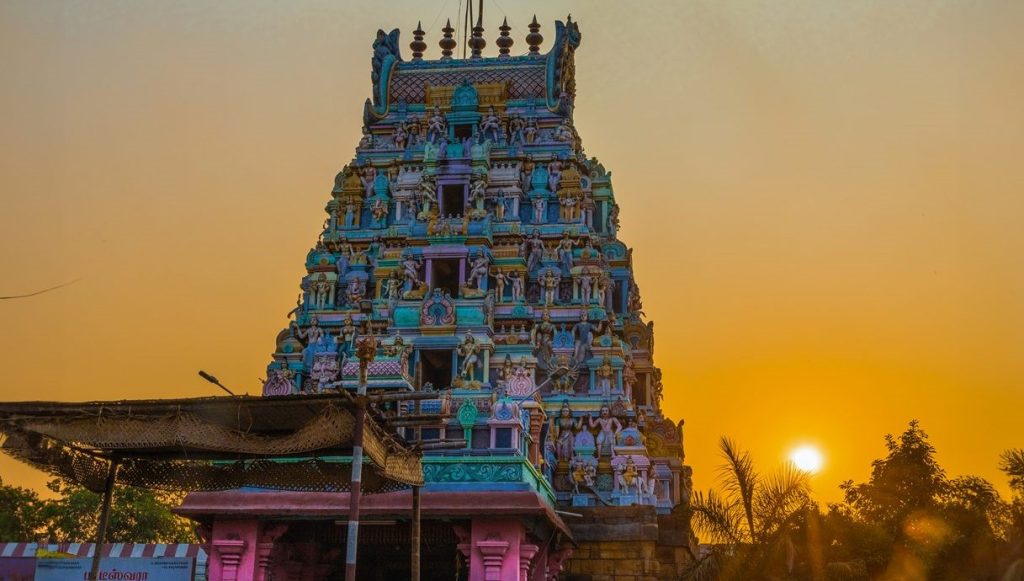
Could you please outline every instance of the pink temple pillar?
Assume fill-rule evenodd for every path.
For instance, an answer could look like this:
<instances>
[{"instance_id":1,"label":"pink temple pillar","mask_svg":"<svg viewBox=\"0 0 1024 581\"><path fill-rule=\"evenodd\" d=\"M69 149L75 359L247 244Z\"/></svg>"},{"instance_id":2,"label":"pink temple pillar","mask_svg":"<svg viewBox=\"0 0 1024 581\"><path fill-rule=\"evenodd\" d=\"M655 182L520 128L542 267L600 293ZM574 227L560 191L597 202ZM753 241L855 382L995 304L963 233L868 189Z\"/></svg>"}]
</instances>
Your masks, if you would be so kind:
<instances>
[{"instance_id":1,"label":"pink temple pillar","mask_svg":"<svg viewBox=\"0 0 1024 581\"><path fill-rule=\"evenodd\" d=\"M539 552L539 546L531 544L520 544L520 551L519 559L520 565L520 581L529 581L529 574L534 556Z\"/></svg>"},{"instance_id":2,"label":"pink temple pillar","mask_svg":"<svg viewBox=\"0 0 1024 581\"><path fill-rule=\"evenodd\" d=\"M475 519L472 524L471 537L469 549L470 581L497 581L520 578L521 570L520 556L521 540L524 536L525 530L522 523L516 519Z\"/></svg>"},{"instance_id":3,"label":"pink temple pillar","mask_svg":"<svg viewBox=\"0 0 1024 581\"><path fill-rule=\"evenodd\" d=\"M256 562L256 547L259 523L256 519L236 520L218 520L214 522L210 545L211 551L208 569L208 577L210 581L248 581L253 579Z\"/></svg>"}]
</instances>

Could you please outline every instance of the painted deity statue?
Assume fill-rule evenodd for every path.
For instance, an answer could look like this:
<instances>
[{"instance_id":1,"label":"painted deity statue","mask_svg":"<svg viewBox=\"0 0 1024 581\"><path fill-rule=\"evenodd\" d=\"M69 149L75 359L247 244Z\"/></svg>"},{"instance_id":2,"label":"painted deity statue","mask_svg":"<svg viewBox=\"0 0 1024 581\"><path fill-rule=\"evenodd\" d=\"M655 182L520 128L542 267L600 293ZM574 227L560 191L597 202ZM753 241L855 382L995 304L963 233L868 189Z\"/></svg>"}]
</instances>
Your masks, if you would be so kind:
<instances>
[{"instance_id":1,"label":"painted deity statue","mask_svg":"<svg viewBox=\"0 0 1024 581\"><path fill-rule=\"evenodd\" d=\"M482 175L475 177L472 183L469 196L471 201L478 212L483 213L488 182L486 175Z\"/></svg>"},{"instance_id":2,"label":"painted deity statue","mask_svg":"<svg viewBox=\"0 0 1024 581\"><path fill-rule=\"evenodd\" d=\"M427 219L434 213L434 209L438 206L436 181L434 177L429 175L424 175L421 179L419 187L419 197L420 209L416 217L421 220Z\"/></svg>"},{"instance_id":3,"label":"painted deity statue","mask_svg":"<svg viewBox=\"0 0 1024 581\"><path fill-rule=\"evenodd\" d=\"M546 201L542 198L539 197L534 199L532 203L534 212L533 215L533 224L542 224L546 222Z\"/></svg>"},{"instance_id":4,"label":"painted deity statue","mask_svg":"<svg viewBox=\"0 0 1024 581\"><path fill-rule=\"evenodd\" d=\"M560 284L560 276L553 269L549 268L541 275L540 282L543 291L544 301L544 305L551 305L555 304L557 292Z\"/></svg>"},{"instance_id":5,"label":"painted deity statue","mask_svg":"<svg viewBox=\"0 0 1024 581\"><path fill-rule=\"evenodd\" d=\"M622 429L621 423L615 418L611 416L609 405L602 405L600 412L600 417L595 420L593 417L588 416L588 424L590 428L600 427L596 440L599 455L613 455L614 436L616 432Z\"/></svg>"},{"instance_id":6,"label":"painted deity statue","mask_svg":"<svg viewBox=\"0 0 1024 581\"><path fill-rule=\"evenodd\" d=\"M419 270L422 265L422 261L415 258L412 254L408 254L403 260L402 265L403 271L404 289L407 292L412 290L421 285L419 278Z\"/></svg>"},{"instance_id":7,"label":"painted deity statue","mask_svg":"<svg viewBox=\"0 0 1024 581\"><path fill-rule=\"evenodd\" d=\"M527 272L533 272L540 264L543 258L545 250L544 243L540 236L539 230L534 229L532 236L524 242L523 253L527 258Z\"/></svg>"},{"instance_id":8,"label":"painted deity statue","mask_svg":"<svg viewBox=\"0 0 1024 581\"><path fill-rule=\"evenodd\" d=\"M534 326L531 332L531 341L538 356L548 357L552 351L552 347L555 331L555 326L551 323L549 310L545 310L542 316L542 320Z\"/></svg>"},{"instance_id":9,"label":"painted deity statue","mask_svg":"<svg viewBox=\"0 0 1024 581\"><path fill-rule=\"evenodd\" d=\"M581 302L584 306L588 306L591 304L593 296L593 279L589 271L583 271L579 278L579 285Z\"/></svg>"},{"instance_id":10,"label":"painted deity statue","mask_svg":"<svg viewBox=\"0 0 1024 581\"><path fill-rule=\"evenodd\" d=\"M467 286L477 289L482 289L487 277L489 269L489 260L485 253L481 251L476 256L471 262L470 272L467 277Z\"/></svg>"},{"instance_id":11,"label":"painted deity statue","mask_svg":"<svg viewBox=\"0 0 1024 581\"><path fill-rule=\"evenodd\" d=\"M524 143L525 139L524 128L525 130L525 121L518 113L512 113L509 118L508 125L509 136L508 143L511 146Z\"/></svg>"},{"instance_id":12,"label":"painted deity statue","mask_svg":"<svg viewBox=\"0 0 1024 581\"><path fill-rule=\"evenodd\" d=\"M637 486L641 479L638 474L638 471L634 462L632 456L628 456L624 468L617 474L617 484L620 491L629 494L632 489L640 494Z\"/></svg>"},{"instance_id":13,"label":"painted deity statue","mask_svg":"<svg viewBox=\"0 0 1024 581\"><path fill-rule=\"evenodd\" d=\"M472 380L478 357L479 345L476 339L471 333L467 332L462 342L459 347L459 354L463 359L460 371L460 376L467 380Z\"/></svg>"},{"instance_id":14,"label":"painted deity statue","mask_svg":"<svg viewBox=\"0 0 1024 581\"><path fill-rule=\"evenodd\" d=\"M596 324L590 322L588 311L583 309L580 315L580 321L574 325L573 329L574 341L574 352L573 356L574 360L577 364L584 362L591 356L593 340L597 330Z\"/></svg>"},{"instance_id":15,"label":"painted deity statue","mask_svg":"<svg viewBox=\"0 0 1024 581\"><path fill-rule=\"evenodd\" d=\"M354 323L351 314L346 314L343 320L343 324L339 333L339 349L346 353L351 354L357 339L358 330Z\"/></svg>"},{"instance_id":16,"label":"painted deity statue","mask_svg":"<svg viewBox=\"0 0 1024 581\"><path fill-rule=\"evenodd\" d=\"M563 402L556 421L554 423L552 432L555 436L556 442L555 447L558 460L569 461L573 457L574 449L574 430L578 428L579 423L573 419L570 405L568 401Z\"/></svg>"},{"instance_id":17,"label":"painted deity statue","mask_svg":"<svg viewBox=\"0 0 1024 581\"><path fill-rule=\"evenodd\" d=\"M603 396L607 399L610 395L612 387L612 383L615 373L609 356L605 356L601 364L596 371L596 374L599 388Z\"/></svg>"},{"instance_id":18,"label":"painted deity statue","mask_svg":"<svg viewBox=\"0 0 1024 581\"><path fill-rule=\"evenodd\" d=\"M526 143L531 144L535 142L538 133L538 129L535 117L531 117L527 119L523 132Z\"/></svg>"},{"instance_id":19,"label":"painted deity statue","mask_svg":"<svg viewBox=\"0 0 1024 581\"><path fill-rule=\"evenodd\" d=\"M574 265L573 256L573 249L575 244L570 236L568 231L565 231L561 239L558 244L558 256L563 276L569 276Z\"/></svg>"},{"instance_id":20,"label":"painted deity statue","mask_svg":"<svg viewBox=\"0 0 1024 581\"><path fill-rule=\"evenodd\" d=\"M503 132L501 122L495 111L493 106L489 106L487 114L481 121L480 126L480 134L483 139L489 139L494 142L501 141Z\"/></svg>"},{"instance_id":21,"label":"painted deity statue","mask_svg":"<svg viewBox=\"0 0 1024 581\"><path fill-rule=\"evenodd\" d=\"M508 275L511 287L512 302L520 302L523 297L523 275L518 271L513 271Z\"/></svg>"},{"instance_id":22,"label":"painted deity statue","mask_svg":"<svg viewBox=\"0 0 1024 581\"><path fill-rule=\"evenodd\" d=\"M504 291L505 287L508 282L508 276L499 268L494 272L497 302L499 303L503 302L505 293Z\"/></svg>"},{"instance_id":23,"label":"painted deity statue","mask_svg":"<svg viewBox=\"0 0 1024 581\"><path fill-rule=\"evenodd\" d=\"M442 114L439 107L435 106L432 113L427 122L427 139L430 143L434 144L447 138L447 122L445 118Z\"/></svg>"}]
</instances>

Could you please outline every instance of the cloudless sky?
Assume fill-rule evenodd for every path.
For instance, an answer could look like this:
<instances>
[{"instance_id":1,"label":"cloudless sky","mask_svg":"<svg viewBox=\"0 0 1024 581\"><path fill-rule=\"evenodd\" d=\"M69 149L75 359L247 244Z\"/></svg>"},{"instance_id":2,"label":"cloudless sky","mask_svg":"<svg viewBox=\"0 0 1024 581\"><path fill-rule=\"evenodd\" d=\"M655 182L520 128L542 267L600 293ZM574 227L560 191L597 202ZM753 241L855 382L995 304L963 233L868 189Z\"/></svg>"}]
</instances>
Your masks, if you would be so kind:
<instances>
[{"instance_id":1,"label":"cloudless sky","mask_svg":"<svg viewBox=\"0 0 1024 581\"><path fill-rule=\"evenodd\" d=\"M826 455L825 469L813 479L819 499L838 500L841 480L867 478L871 460L884 455L883 435L919 418L951 474L976 473L1007 489L996 467L1000 450L1024 445L1024 34L1024 2L991 0L503 1L486 0L487 54L496 54L497 25L507 12L517 55L525 51L526 24L536 12L549 48L556 20L572 12L584 36L577 57L577 126L587 150L612 171L625 242L632 247L646 314L656 322L657 363L664 369L667 413L686 420L686 451L699 489L713 484L718 436L730 435L752 451L763 470L778 465L795 444L816 443ZM237 391L257 392L276 337L297 294L305 256L320 230L334 175L353 155L370 86L370 44L377 28L401 28L404 55L419 18L434 59L445 17L457 18L457 2L219 1L7 1L0 7L0 296L30 291L82 277L70 287L29 299L0 301L1 399L75 400L216 395L218 390L195 376L202 367ZM3 456L0 473L5 483L41 487L46 477Z\"/></svg>"}]
</instances>

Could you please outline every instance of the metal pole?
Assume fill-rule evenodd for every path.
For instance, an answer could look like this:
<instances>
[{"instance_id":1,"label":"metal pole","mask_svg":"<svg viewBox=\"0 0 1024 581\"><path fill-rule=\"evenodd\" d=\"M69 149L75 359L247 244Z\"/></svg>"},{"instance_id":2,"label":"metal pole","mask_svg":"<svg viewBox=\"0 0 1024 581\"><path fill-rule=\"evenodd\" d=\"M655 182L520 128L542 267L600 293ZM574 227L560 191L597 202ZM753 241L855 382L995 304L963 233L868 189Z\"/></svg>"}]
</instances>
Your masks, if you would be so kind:
<instances>
[{"instance_id":1,"label":"metal pole","mask_svg":"<svg viewBox=\"0 0 1024 581\"><path fill-rule=\"evenodd\" d=\"M410 581L420 581L421 541L421 486L412 486L412 514L411 547L412 555Z\"/></svg>"},{"instance_id":2,"label":"metal pole","mask_svg":"<svg viewBox=\"0 0 1024 581\"><path fill-rule=\"evenodd\" d=\"M119 464L119 460L115 458L110 461L106 479L102 504L97 531L93 558L90 573L88 579L94 581L98 579L102 555L102 551L106 536L109 520L109 516L112 499L112 495L116 479L116 474Z\"/></svg>"},{"instance_id":3,"label":"metal pole","mask_svg":"<svg viewBox=\"0 0 1024 581\"><path fill-rule=\"evenodd\" d=\"M366 412L366 404L363 396L356 399L355 420L355 425L353 437L353 448L351 476L349 518L348 522L345 576L346 581L356 581L356 564L358 541L360 509L361 479L363 452L363 437Z\"/></svg>"}]
</instances>

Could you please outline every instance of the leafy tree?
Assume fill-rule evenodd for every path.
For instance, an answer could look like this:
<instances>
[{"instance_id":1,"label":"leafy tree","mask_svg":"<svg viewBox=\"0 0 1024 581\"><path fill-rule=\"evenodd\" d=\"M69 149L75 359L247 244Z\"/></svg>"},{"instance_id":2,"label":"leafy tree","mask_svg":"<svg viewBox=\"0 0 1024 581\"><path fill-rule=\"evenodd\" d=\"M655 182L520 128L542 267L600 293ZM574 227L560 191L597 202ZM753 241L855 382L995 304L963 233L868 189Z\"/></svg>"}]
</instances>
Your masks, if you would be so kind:
<instances>
[{"instance_id":1,"label":"leafy tree","mask_svg":"<svg viewBox=\"0 0 1024 581\"><path fill-rule=\"evenodd\" d=\"M106 540L110 542L195 542L196 538L189 521L173 514L169 509L182 500L179 496L156 493L148 490L126 486L117 486L114 491ZM56 542L76 542L95 538L102 496L64 480L57 479L48 483L48 488L60 496L55 500L46 501L40 511L43 518L43 530L48 538Z\"/></svg>"},{"instance_id":2,"label":"leafy tree","mask_svg":"<svg viewBox=\"0 0 1024 581\"><path fill-rule=\"evenodd\" d=\"M28 489L6 485L0 479L0 542L10 542L32 540L40 526L39 499L37 492Z\"/></svg>"},{"instance_id":3,"label":"leafy tree","mask_svg":"<svg viewBox=\"0 0 1024 581\"><path fill-rule=\"evenodd\" d=\"M1007 564L1007 572L1004 578L1008 581L1024 581L1024 449L1019 449L1006 450L1002 455L999 467L1008 476L1010 486L1014 496L1007 506L1004 533L1006 540L1006 548L1003 562Z\"/></svg>"},{"instance_id":4,"label":"leafy tree","mask_svg":"<svg viewBox=\"0 0 1024 581\"><path fill-rule=\"evenodd\" d=\"M693 526L715 544L710 553L697 558L686 574L693 579L736 579L751 580L784 578L793 571L796 553L793 537L811 504L807 474L787 466L768 476L758 473L748 452L741 451L732 440L723 437L720 442L721 453L725 462L719 470L721 492L710 490L706 493L697 493L691 504Z\"/></svg>"}]
</instances>

